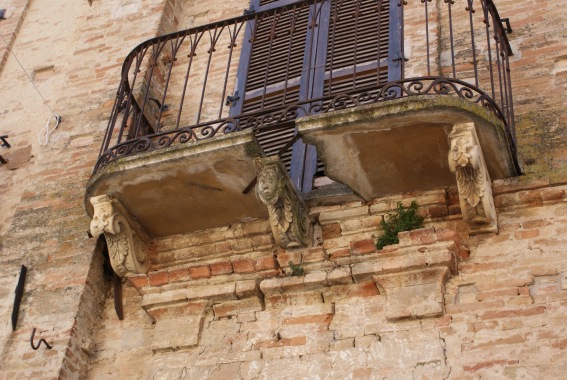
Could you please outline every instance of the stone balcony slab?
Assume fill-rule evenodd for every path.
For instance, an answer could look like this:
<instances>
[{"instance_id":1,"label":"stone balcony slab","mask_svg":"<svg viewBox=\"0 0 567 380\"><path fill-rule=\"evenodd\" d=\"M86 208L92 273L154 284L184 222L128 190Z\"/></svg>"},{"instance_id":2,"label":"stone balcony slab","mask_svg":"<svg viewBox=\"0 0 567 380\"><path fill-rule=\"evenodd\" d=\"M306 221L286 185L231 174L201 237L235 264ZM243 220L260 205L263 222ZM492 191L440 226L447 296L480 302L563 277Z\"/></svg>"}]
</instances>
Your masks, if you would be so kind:
<instances>
[{"instance_id":1,"label":"stone balcony slab","mask_svg":"<svg viewBox=\"0 0 567 380\"><path fill-rule=\"evenodd\" d=\"M460 123L474 122L491 179L511 177L519 174L503 122L491 112L476 104L452 96L421 96L410 98L404 98L366 105L298 119L297 128L305 142L315 145L319 156L324 163L326 176L346 185L363 198L369 200L386 194L425 190L455 185L455 178L450 170L447 159L450 147L448 136L453 126Z\"/></svg>"},{"instance_id":2,"label":"stone balcony slab","mask_svg":"<svg viewBox=\"0 0 567 380\"><path fill-rule=\"evenodd\" d=\"M108 194L119 200L150 237L161 237L228 225L232 223L257 219L266 219L268 215L266 207L256 197L253 191L243 195L243 191L256 176L252 158L263 157L262 151L252 131L247 130L195 143L189 143L145 153L124 157L103 167L93 175L87 185L85 204L89 216L93 216L93 208L89 201L94 196Z\"/></svg>"}]
</instances>

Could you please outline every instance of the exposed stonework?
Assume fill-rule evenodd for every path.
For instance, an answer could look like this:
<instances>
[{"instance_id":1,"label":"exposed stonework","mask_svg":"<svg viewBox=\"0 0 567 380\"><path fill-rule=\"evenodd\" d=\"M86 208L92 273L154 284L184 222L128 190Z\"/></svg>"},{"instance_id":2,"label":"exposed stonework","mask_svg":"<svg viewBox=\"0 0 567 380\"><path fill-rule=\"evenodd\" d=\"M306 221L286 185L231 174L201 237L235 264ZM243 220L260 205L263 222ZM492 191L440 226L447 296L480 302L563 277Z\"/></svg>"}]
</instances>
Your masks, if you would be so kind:
<instances>
[{"instance_id":1,"label":"exposed stonework","mask_svg":"<svg viewBox=\"0 0 567 380\"><path fill-rule=\"evenodd\" d=\"M94 214L90 226L90 232L93 237L98 238L101 234L105 235L109 253L111 264L114 270L120 277L124 277L128 274L139 274L148 272L147 249L147 237L128 214L119 201L107 195L101 195L90 199L94 209Z\"/></svg>"},{"instance_id":2,"label":"exposed stonework","mask_svg":"<svg viewBox=\"0 0 567 380\"><path fill-rule=\"evenodd\" d=\"M279 249L275 244L267 217L150 241L149 274L126 276L124 287L124 320L117 319L109 286L102 275L102 254L86 233L90 222L80 201L95 163L116 92L124 56L139 43L157 35L236 16L249 7L248 0L224 1L134 0L94 1L2 0L0 7L9 10L0 24L2 34L43 95L46 103L64 118L46 146L40 146L36 137L50 114L13 56L0 44L3 65L0 83L0 133L9 135L12 148L1 152L6 159L22 150L26 155L14 171L0 165L0 314L8 322L21 263L29 268L16 332L6 323L0 330L0 379L263 379L294 378L373 379L563 379L567 370L567 270L567 194L567 120L564 113L567 84L567 37L565 0L494 0L502 17L509 17L514 31L509 36L515 54L510 60L518 149L525 176L491 182L500 231L471 236L462 216L458 190L451 181L448 188L388 196L363 202L354 198L310 204L310 214L321 224L322 240L312 248ZM443 296L444 316L391 319L388 290L375 284L376 269L363 269L364 263L425 258L418 248L449 244L446 235L459 236L458 274L447 279ZM402 235L400 244L377 252L372 241L384 214L394 209L398 200L407 205L415 198L420 206L419 213L426 218L426 229ZM406 27L408 66L424 65L417 57L425 48L423 36ZM143 304L146 299L183 288L182 304ZM431 72L451 73L444 45L436 52ZM54 349L32 351L29 341L33 327ZM446 39L451 30L442 18L429 37ZM424 261L419 268L398 265L398 276L427 269ZM290 277L289 261L305 269L306 277ZM427 2L433 19L447 2ZM414 9L423 17L424 2L403 10L410 21ZM467 18L463 2L455 1L453 12ZM454 23L456 39L465 38L471 34ZM394 252L401 252L412 246L417 252L388 260ZM268 294L263 292L272 281L280 285ZM417 166L416 180L428 174ZM236 287L217 296L231 282ZM47 66L53 69L33 76ZM446 153L440 159L447 166ZM485 51L476 58L486 59Z\"/></svg>"},{"instance_id":3,"label":"exposed stonework","mask_svg":"<svg viewBox=\"0 0 567 380\"><path fill-rule=\"evenodd\" d=\"M283 248L287 248L305 246L309 245L313 239L313 223L309 217L308 212L302 198L295 189L283 165L278 157L258 158L253 161L258 174L257 179L256 193L258 197L268 208L269 218L273 235L278 245Z\"/></svg>"},{"instance_id":4,"label":"exposed stonework","mask_svg":"<svg viewBox=\"0 0 567 380\"><path fill-rule=\"evenodd\" d=\"M470 226L471 233L494 232L498 230L495 207L493 198L490 178L476 131L474 123L456 124L450 134L449 168L456 176L460 199L461 210L465 219Z\"/></svg>"}]
</instances>

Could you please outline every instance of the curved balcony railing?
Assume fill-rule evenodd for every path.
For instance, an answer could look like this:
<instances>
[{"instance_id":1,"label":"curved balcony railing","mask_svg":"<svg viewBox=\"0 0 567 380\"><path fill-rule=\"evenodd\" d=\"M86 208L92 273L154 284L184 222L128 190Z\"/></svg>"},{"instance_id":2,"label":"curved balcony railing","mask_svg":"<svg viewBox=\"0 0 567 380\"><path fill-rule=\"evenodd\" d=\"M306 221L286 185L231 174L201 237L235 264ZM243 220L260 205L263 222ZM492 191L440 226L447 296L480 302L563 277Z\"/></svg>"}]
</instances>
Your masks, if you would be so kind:
<instances>
[{"instance_id":1,"label":"curved balcony railing","mask_svg":"<svg viewBox=\"0 0 567 380\"><path fill-rule=\"evenodd\" d=\"M95 170L121 157L171 146L207 139L248 128L255 129L266 151L277 152L294 136L293 121L298 117L399 98L426 95L456 96L486 108L502 121L515 152L514 119L509 63L508 57L512 54L505 28L492 0L282 0L274 6L274 2L246 12L243 16L154 38L139 45L127 56L122 69L122 77Z\"/></svg>"}]
</instances>

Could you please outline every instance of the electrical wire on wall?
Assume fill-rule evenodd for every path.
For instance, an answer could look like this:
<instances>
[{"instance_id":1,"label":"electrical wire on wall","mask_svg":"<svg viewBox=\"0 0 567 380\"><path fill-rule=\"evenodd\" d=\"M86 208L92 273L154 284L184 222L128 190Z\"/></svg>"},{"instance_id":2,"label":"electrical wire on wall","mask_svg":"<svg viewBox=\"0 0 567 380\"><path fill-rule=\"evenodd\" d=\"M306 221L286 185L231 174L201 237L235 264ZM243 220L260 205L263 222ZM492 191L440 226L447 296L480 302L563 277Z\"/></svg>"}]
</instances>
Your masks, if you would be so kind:
<instances>
[{"instance_id":1,"label":"electrical wire on wall","mask_svg":"<svg viewBox=\"0 0 567 380\"><path fill-rule=\"evenodd\" d=\"M38 134L38 141L43 145L47 145L49 141L50 134L56 129L57 129L61 121L61 116L55 113L49 105L32 79L18 58L15 54L10 48L7 42L4 37L0 33L0 37L6 46L7 50L15 59L38 94L42 100L44 105L48 108L51 114L42 130ZM53 128L49 128L53 124Z\"/></svg>"}]
</instances>

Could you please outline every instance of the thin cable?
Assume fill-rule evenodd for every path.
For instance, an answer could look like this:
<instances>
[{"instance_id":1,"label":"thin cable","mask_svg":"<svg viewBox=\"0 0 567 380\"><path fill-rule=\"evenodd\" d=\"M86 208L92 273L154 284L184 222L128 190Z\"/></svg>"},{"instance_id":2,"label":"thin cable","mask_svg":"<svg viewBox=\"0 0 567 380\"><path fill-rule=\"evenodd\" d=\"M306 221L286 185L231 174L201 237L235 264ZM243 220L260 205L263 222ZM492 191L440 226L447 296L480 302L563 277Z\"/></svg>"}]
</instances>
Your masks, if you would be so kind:
<instances>
[{"instance_id":1,"label":"thin cable","mask_svg":"<svg viewBox=\"0 0 567 380\"><path fill-rule=\"evenodd\" d=\"M27 72L22 64L18 58L13 52L10 48L7 42L1 34L0 33L0 38L2 39L5 44L8 51L10 52L26 75L30 82L33 86L43 101L44 105L48 108L53 116L56 117L61 118L57 115L56 115L47 102L35 84L30 76Z\"/></svg>"}]
</instances>

